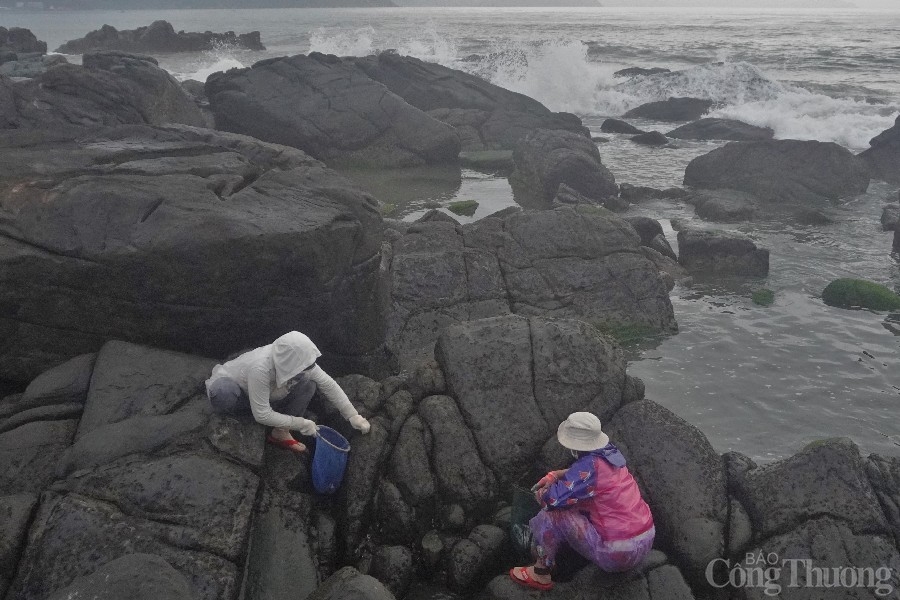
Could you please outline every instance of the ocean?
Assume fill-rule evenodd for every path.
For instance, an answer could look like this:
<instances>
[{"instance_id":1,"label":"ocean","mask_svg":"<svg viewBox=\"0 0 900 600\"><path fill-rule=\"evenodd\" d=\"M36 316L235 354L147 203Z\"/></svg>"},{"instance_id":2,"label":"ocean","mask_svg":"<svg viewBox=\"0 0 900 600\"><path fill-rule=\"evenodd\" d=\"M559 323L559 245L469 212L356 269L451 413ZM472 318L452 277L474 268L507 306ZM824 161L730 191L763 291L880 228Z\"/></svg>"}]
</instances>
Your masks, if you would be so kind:
<instances>
[{"instance_id":1,"label":"ocean","mask_svg":"<svg viewBox=\"0 0 900 600\"><path fill-rule=\"evenodd\" d=\"M534 97L552 109L577 113L595 133L609 139L599 144L601 155L619 182L662 188L680 184L688 161L721 145L716 142L678 142L677 148L647 148L633 144L625 137L598 133L603 120L649 101L680 95L712 99L719 105L713 114L773 128L777 138L828 140L860 152L872 137L891 126L900 109L900 11L603 8L591 9L315 9L43 12L2 12L0 25L28 27L52 48L107 23L121 29L138 27L162 18L187 31L261 31L265 53L223 48L204 53L157 56L161 65L180 79L204 79L215 71L245 66L263 58L315 51L345 55L364 55L388 49L475 73L497 84ZM630 346L630 373L645 380L648 396L699 427L719 451L738 450L761 462L782 458L820 437L848 436L868 452L900 456L900 315L833 309L822 304L820 292L833 278L850 276L870 279L900 291L900 259L891 253L891 234L880 230L882 205L899 201L897 188L873 180L868 193L837 208L832 224L815 226L770 222L726 226L706 224L694 217L692 207L670 200L632 206L626 214L659 218L674 246L673 218L698 226L741 231L772 252L770 275L762 280L711 278L672 291L680 333ZM424 213L427 203L473 198L481 203L474 220L514 203L506 180L473 172L422 169L391 173L349 173L410 220ZM669 68L679 75L630 79L613 76L617 70L631 66ZM751 292L763 287L775 290L775 304L764 308L751 303ZM670 125L638 120L637 127L669 131Z\"/></svg>"}]
</instances>

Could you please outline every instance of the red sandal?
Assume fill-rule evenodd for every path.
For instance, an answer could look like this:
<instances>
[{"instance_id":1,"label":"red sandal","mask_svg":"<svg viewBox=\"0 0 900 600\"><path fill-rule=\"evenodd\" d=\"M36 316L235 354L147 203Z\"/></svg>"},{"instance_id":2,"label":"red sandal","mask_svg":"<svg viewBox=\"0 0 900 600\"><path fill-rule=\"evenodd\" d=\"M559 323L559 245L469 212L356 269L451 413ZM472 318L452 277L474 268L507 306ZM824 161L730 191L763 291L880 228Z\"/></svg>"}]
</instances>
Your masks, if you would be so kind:
<instances>
[{"instance_id":1,"label":"red sandal","mask_svg":"<svg viewBox=\"0 0 900 600\"><path fill-rule=\"evenodd\" d=\"M509 570L509 575L512 580L521 585L542 591L548 591L554 588L554 582L546 583L542 583L532 579L527 570L528 567L515 567Z\"/></svg>"},{"instance_id":2,"label":"red sandal","mask_svg":"<svg viewBox=\"0 0 900 600\"><path fill-rule=\"evenodd\" d=\"M277 439L270 435L267 436L267 441L272 444L296 452L305 452L307 449L305 445L293 438L284 440Z\"/></svg>"}]
</instances>

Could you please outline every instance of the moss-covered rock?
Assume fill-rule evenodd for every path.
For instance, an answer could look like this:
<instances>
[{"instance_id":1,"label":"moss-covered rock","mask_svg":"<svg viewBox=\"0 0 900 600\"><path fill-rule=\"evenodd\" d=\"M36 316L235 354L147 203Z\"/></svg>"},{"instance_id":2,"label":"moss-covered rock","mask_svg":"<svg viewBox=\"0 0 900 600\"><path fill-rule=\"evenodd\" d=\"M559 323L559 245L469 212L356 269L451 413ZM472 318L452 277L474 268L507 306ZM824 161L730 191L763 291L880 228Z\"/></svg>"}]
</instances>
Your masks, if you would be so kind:
<instances>
[{"instance_id":1,"label":"moss-covered rock","mask_svg":"<svg viewBox=\"0 0 900 600\"><path fill-rule=\"evenodd\" d=\"M470 217L474 215L479 205L478 201L470 200L453 202L447 205L447 209L458 215Z\"/></svg>"},{"instance_id":2,"label":"moss-covered rock","mask_svg":"<svg viewBox=\"0 0 900 600\"><path fill-rule=\"evenodd\" d=\"M843 278L832 281L824 290L822 296L825 303L831 306L846 308L858 307L876 310L895 310L900 309L900 296L884 286L865 280Z\"/></svg>"},{"instance_id":3,"label":"moss-covered rock","mask_svg":"<svg viewBox=\"0 0 900 600\"><path fill-rule=\"evenodd\" d=\"M753 302L758 305L767 307L772 305L774 302L775 296L773 291L765 288L763 288L753 292L751 297Z\"/></svg>"}]
</instances>

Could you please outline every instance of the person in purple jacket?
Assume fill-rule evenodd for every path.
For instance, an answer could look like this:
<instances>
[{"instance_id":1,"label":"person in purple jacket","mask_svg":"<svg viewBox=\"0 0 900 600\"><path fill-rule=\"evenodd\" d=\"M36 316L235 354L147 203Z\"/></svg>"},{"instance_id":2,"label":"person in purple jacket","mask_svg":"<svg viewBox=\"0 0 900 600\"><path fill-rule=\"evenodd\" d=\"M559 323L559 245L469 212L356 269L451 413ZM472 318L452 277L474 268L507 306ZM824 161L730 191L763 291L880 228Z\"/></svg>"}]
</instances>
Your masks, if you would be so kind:
<instances>
[{"instance_id":1,"label":"person in purple jacket","mask_svg":"<svg viewBox=\"0 0 900 600\"><path fill-rule=\"evenodd\" d=\"M625 458L602 430L600 420L591 413L577 412L570 415L558 428L557 437L560 443L571 451L576 460L568 469L550 472L537 483L535 497L543 508L529 523L533 536L532 550L536 558L535 565L510 569L510 576L515 582L540 590L550 590L553 586L551 574L559 548L565 543L605 571L614 572L627 571L639 565L651 551L655 535L654 522L648 505L642 498L637 484L626 466Z\"/></svg>"}]
</instances>

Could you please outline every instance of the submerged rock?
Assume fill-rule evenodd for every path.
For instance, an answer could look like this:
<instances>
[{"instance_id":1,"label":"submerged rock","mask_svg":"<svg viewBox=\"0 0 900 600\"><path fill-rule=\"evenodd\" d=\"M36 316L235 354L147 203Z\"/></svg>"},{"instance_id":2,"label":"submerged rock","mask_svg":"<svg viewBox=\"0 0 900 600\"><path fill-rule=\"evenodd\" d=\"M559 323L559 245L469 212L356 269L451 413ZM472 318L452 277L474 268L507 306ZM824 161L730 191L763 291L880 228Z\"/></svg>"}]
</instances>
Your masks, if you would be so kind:
<instances>
[{"instance_id":1,"label":"submerged rock","mask_svg":"<svg viewBox=\"0 0 900 600\"><path fill-rule=\"evenodd\" d=\"M686 201L694 205L697 216L704 220L722 223L733 223L750 220L757 214L757 202L754 196L748 193L727 189L718 189L709 191L698 190L687 197Z\"/></svg>"},{"instance_id":2,"label":"submerged rock","mask_svg":"<svg viewBox=\"0 0 900 600\"><path fill-rule=\"evenodd\" d=\"M206 91L217 129L250 135L266 141L293 146L319 159L350 165L391 167L412 166L456 161L460 148L460 138L454 129L426 114L366 75L352 60L317 53L264 60L248 68L213 74L206 82Z\"/></svg>"},{"instance_id":3,"label":"submerged rock","mask_svg":"<svg viewBox=\"0 0 900 600\"><path fill-rule=\"evenodd\" d=\"M652 75L671 72L669 69L656 67L652 68L631 67L614 72L614 77L631 77Z\"/></svg>"},{"instance_id":4,"label":"submerged rock","mask_svg":"<svg viewBox=\"0 0 900 600\"><path fill-rule=\"evenodd\" d=\"M754 142L733 142L691 161L685 170L684 185L707 189L732 189L752 194L759 202L785 206L816 207L827 206L836 201L865 193L869 183L869 173L864 163L843 147L831 142L788 140L771 140Z\"/></svg>"},{"instance_id":5,"label":"submerged rock","mask_svg":"<svg viewBox=\"0 0 900 600\"><path fill-rule=\"evenodd\" d=\"M195 129L133 126L99 130L19 131L1 134L4 207L18 211L18 219L3 226L0 247L4 249L0 287L3 309L0 313L7 341L0 355L0 367L6 377L26 381L58 362L99 348L107 338L118 338L214 356L270 342L285 331L299 328L311 336L325 353L338 361L370 360L383 344L383 307L372 299L380 285L381 222L372 199L346 180L300 152L234 135Z\"/></svg>"},{"instance_id":6,"label":"submerged rock","mask_svg":"<svg viewBox=\"0 0 900 600\"><path fill-rule=\"evenodd\" d=\"M645 133L632 137L631 141L638 144L652 146L662 146L668 144L669 141L665 135L657 131L653 131L651 132Z\"/></svg>"},{"instance_id":7,"label":"submerged rock","mask_svg":"<svg viewBox=\"0 0 900 600\"><path fill-rule=\"evenodd\" d=\"M681 126L667 133L667 137L679 139L712 140L749 141L770 139L774 137L774 132L771 128L753 126L737 120L714 118L704 118L692 123Z\"/></svg>"},{"instance_id":8,"label":"submerged rock","mask_svg":"<svg viewBox=\"0 0 900 600\"><path fill-rule=\"evenodd\" d=\"M900 205L893 203L883 207L882 215L880 220L884 231L895 231L900 220Z\"/></svg>"},{"instance_id":9,"label":"submerged rock","mask_svg":"<svg viewBox=\"0 0 900 600\"><path fill-rule=\"evenodd\" d=\"M694 98L679 98L673 97L663 101L646 103L625 113L624 118L643 118L666 122L693 121L701 118L713 105L713 101Z\"/></svg>"},{"instance_id":10,"label":"submerged rock","mask_svg":"<svg viewBox=\"0 0 900 600\"><path fill-rule=\"evenodd\" d=\"M624 121L617 119L610 118L605 120L601 126L601 131L608 133L615 133L633 135L637 135L645 133L645 132Z\"/></svg>"},{"instance_id":11,"label":"submerged rock","mask_svg":"<svg viewBox=\"0 0 900 600\"><path fill-rule=\"evenodd\" d=\"M900 184L900 115L893 126L878 135L870 141L870 148L859 155L869 166L873 177L895 184Z\"/></svg>"},{"instance_id":12,"label":"submerged rock","mask_svg":"<svg viewBox=\"0 0 900 600\"><path fill-rule=\"evenodd\" d=\"M559 190L560 184L564 184L591 200L601 203L607 197L617 196L618 192L614 176L603 164L597 146L588 138L571 132L540 130L530 135L517 145L513 155L516 167L510 179L516 201L526 207L545 208L549 206Z\"/></svg>"},{"instance_id":13,"label":"submerged rock","mask_svg":"<svg viewBox=\"0 0 900 600\"><path fill-rule=\"evenodd\" d=\"M749 239L711 231L682 230L678 232L679 260L680 264L690 271L742 276L764 277L769 273L769 250L759 248Z\"/></svg>"},{"instance_id":14,"label":"submerged rock","mask_svg":"<svg viewBox=\"0 0 900 600\"><path fill-rule=\"evenodd\" d=\"M201 52L215 49L222 46L252 50L266 50L260 40L260 31L237 35L232 31L224 33L175 31L170 22L159 20L146 27L120 31L109 25L104 25L98 30L89 32L85 37L64 43L55 51L66 54L80 54L100 50L110 50L130 52L161 53L184 52Z\"/></svg>"}]
</instances>

